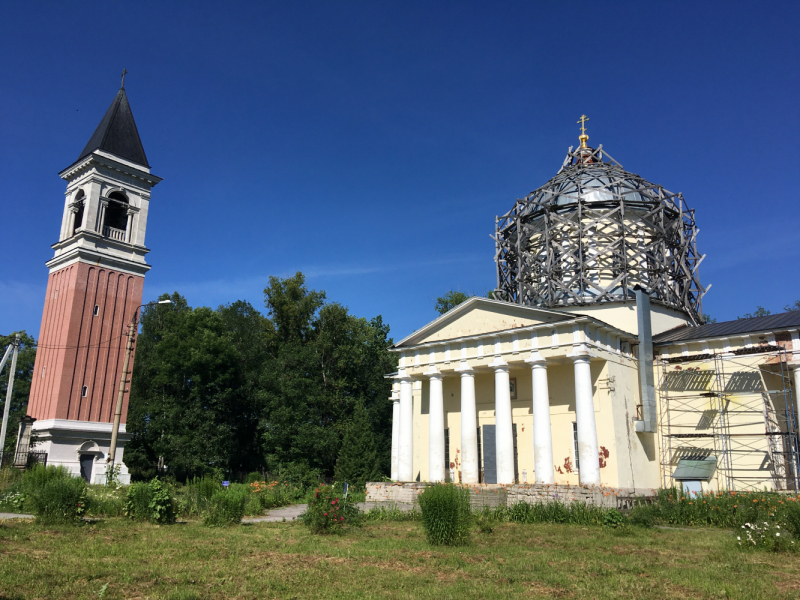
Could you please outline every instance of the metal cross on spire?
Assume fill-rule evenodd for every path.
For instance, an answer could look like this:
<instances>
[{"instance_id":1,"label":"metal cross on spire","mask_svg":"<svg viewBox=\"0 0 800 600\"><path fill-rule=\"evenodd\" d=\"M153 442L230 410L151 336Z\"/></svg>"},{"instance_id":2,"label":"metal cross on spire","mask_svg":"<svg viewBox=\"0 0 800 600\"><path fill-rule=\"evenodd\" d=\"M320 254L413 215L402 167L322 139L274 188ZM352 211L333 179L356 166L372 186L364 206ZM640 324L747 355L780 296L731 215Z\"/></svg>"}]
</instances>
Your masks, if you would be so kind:
<instances>
[{"instance_id":1,"label":"metal cross on spire","mask_svg":"<svg viewBox=\"0 0 800 600\"><path fill-rule=\"evenodd\" d=\"M121 78L122 78L121 84L121 88L124 88L124 82L125 76L127 73L127 71L124 67L122 74Z\"/></svg>"},{"instance_id":2,"label":"metal cross on spire","mask_svg":"<svg viewBox=\"0 0 800 600\"><path fill-rule=\"evenodd\" d=\"M581 132L584 136L586 134L585 123L586 121L590 120L586 115L582 115L577 123L581 124Z\"/></svg>"},{"instance_id":3,"label":"metal cross on spire","mask_svg":"<svg viewBox=\"0 0 800 600\"><path fill-rule=\"evenodd\" d=\"M580 118L578 122L581 126L581 134L579 137L581 144L580 148L587 148L586 143L590 137L586 133L585 122L589 120L584 113Z\"/></svg>"}]
</instances>

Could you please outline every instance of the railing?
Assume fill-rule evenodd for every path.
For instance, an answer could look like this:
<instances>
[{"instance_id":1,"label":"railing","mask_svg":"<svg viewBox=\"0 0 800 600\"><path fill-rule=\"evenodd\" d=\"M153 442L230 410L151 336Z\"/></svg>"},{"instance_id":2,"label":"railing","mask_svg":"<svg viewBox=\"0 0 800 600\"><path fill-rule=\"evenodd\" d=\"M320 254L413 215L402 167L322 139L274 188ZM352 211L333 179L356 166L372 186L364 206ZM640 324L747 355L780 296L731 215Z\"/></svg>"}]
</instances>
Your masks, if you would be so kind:
<instances>
[{"instance_id":1,"label":"railing","mask_svg":"<svg viewBox=\"0 0 800 600\"><path fill-rule=\"evenodd\" d=\"M0 466L13 466L19 468L30 468L37 464L47 465L47 453L27 450L21 450L17 452L0 452Z\"/></svg>"},{"instance_id":2,"label":"railing","mask_svg":"<svg viewBox=\"0 0 800 600\"><path fill-rule=\"evenodd\" d=\"M118 229L110 227L103 227L103 236L115 240L122 241L126 241L126 230Z\"/></svg>"}]
</instances>

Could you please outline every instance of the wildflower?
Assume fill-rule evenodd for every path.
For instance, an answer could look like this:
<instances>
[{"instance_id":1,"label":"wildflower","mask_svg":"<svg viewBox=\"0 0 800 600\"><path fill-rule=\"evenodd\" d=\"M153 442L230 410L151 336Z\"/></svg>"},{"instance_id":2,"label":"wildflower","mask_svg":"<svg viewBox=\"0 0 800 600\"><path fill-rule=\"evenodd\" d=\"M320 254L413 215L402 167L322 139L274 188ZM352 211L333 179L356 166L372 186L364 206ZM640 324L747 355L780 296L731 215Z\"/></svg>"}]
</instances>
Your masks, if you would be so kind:
<instances>
[{"instance_id":1,"label":"wildflower","mask_svg":"<svg viewBox=\"0 0 800 600\"><path fill-rule=\"evenodd\" d=\"M737 536L737 540L741 540L741 537L739 536Z\"/></svg>"},{"instance_id":2,"label":"wildflower","mask_svg":"<svg viewBox=\"0 0 800 600\"><path fill-rule=\"evenodd\" d=\"M324 516L326 516L327 518L328 514L327 511L325 514L324 512Z\"/></svg>"}]
</instances>

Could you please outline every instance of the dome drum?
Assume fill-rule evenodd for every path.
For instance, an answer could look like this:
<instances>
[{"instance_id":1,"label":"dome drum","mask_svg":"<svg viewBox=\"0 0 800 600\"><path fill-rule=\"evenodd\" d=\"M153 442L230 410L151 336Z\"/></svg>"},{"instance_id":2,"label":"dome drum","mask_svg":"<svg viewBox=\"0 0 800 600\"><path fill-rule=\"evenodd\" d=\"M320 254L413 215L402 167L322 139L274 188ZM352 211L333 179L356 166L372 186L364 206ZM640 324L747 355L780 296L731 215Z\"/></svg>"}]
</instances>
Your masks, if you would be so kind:
<instances>
[{"instance_id":1,"label":"dome drum","mask_svg":"<svg viewBox=\"0 0 800 600\"><path fill-rule=\"evenodd\" d=\"M634 287L640 286L648 290L653 301L684 311L698 324L702 318L702 297L706 290L700 285L697 271L703 257L697 254L694 211L688 208L682 197L625 170L600 148L582 148L569 152L559 173L546 184L517 202L511 211L496 220L495 230L497 279L496 298L512 302L550 308L630 301L634 299Z\"/></svg>"}]
</instances>

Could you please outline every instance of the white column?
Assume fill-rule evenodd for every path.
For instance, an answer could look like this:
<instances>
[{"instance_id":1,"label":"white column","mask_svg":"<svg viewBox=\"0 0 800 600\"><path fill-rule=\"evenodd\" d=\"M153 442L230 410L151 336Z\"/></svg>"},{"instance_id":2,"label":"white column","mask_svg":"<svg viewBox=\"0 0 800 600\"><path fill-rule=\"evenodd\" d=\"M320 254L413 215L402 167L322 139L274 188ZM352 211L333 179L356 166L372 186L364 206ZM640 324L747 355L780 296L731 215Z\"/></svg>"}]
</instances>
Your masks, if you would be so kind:
<instances>
[{"instance_id":1,"label":"white column","mask_svg":"<svg viewBox=\"0 0 800 600\"><path fill-rule=\"evenodd\" d=\"M477 419L475 397L474 372L466 363L462 363L458 371L461 375L461 483L475 484L479 482L478 463L477 427Z\"/></svg>"},{"instance_id":2,"label":"white column","mask_svg":"<svg viewBox=\"0 0 800 600\"><path fill-rule=\"evenodd\" d=\"M508 364L499 357L495 357L494 362L490 365L495 371L495 405L496 425L495 438L496 446L497 484L515 484L514 457L514 448L509 373Z\"/></svg>"},{"instance_id":3,"label":"white column","mask_svg":"<svg viewBox=\"0 0 800 600\"><path fill-rule=\"evenodd\" d=\"M432 482L440 482L445 480L445 449L444 426L444 415L442 377L440 372L432 366L425 374L430 378L429 411L429 475L428 480Z\"/></svg>"},{"instance_id":4,"label":"white column","mask_svg":"<svg viewBox=\"0 0 800 600\"><path fill-rule=\"evenodd\" d=\"M399 454L399 442L400 416L399 391L393 390L391 398L393 415L392 426L391 464L391 478L394 482L398 480Z\"/></svg>"},{"instance_id":5,"label":"white column","mask_svg":"<svg viewBox=\"0 0 800 600\"><path fill-rule=\"evenodd\" d=\"M402 482L413 482L413 433L412 429L413 417L412 386L412 379L403 372L400 379L399 406L400 419L399 436L398 467L398 480Z\"/></svg>"},{"instance_id":6,"label":"white column","mask_svg":"<svg viewBox=\"0 0 800 600\"><path fill-rule=\"evenodd\" d=\"M535 474L535 483L554 484L554 469L552 443L552 436L546 361L538 353L525 361L531 365L532 375L532 397L534 462Z\"/></svg>"},{"instance_id":7,"label":"white column","mask_svg":"<svg viewBox=\"0 0 800 600\"><path fill-rule=\"evenodd\" d=\"M568 356L574 360L574 371L576 406L580 484L585 485L599 485L600 481L598 444L594 408L589 352L583 347L581 347Z\"/></svg>"}]
</instances>

